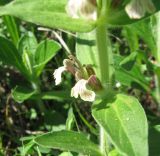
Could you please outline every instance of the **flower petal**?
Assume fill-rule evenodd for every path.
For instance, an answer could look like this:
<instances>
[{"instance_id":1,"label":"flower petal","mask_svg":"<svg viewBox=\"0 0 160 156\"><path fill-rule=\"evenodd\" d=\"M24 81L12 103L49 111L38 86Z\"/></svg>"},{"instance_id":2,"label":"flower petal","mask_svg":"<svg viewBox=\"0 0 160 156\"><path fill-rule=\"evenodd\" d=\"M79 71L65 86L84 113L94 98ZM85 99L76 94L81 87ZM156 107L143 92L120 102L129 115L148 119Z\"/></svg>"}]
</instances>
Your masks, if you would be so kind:
<instances>
[{"instance_id":1,"label":"flower petal","mask_svg":"<svg viewBox=\"0 0 160 156\"><path fill-rule=\"evenodd\" d=\"M69 0L69 1L66 7L66 10L69 16L71 16L73 18L79 18L79 8L81 5L82 1L80 0Z\"/></svg>"},{"instance_id":2,"label":"flower petal","mask_svg":"<svg viewBox=\"0 0 160 156\"><path fill-rule=\"evenodd\" d=\"M153 2L151 1L153 0L146 0L146 10L148 13L152 13L156 11L156 9Z\"/></svg>"},{"instance_id":3,"label":"flower petal","mask_svg":"<svg viewBox=\"0 0 160 156\"><path fill-rule=\"evenodd\" d=\"M67 69L63 66L61 67L60 67L54 71L53 76L54 74L55 84L55 85L59 85L61 83L62 79L61 74L62 76L62 73Z\"/></svg>"},{"instance_id":4,"label":"flower petal","mask_svg":"<svg viewBox=\"0 0 160 156\"><path fill-rule=\"evenodd\" d=\"M146 11L143 5L140 1L141 0L131 0L131 2L130 3L126 5L125 9L128 15L131 19L138 19L142 18L145 14Z\"/></svg>"},{"instance_id":5,"label":"flower petal","mask_svg":"<svg viewBox=\"0 0 160 156\"><path fill-rule=\"evenodd\" d=\"M145 14L146 12L151 13L155 11L156 9L152 1L150 0L131 0L131 2L130 3L126 5L125 9L128 15L131 19L138 19L142 18Z\"/></svg>"},{"instance_id":6,"label":"flower petal","mask_svg":"<svg viewBox=\"0 0 160 156\"><path fill-rule=\"evenodd\" d=\"M95 101L95 97L96 95L94 94L96 93L90 90L86 90L80 94L80 96L82 100L91 102Z\"/></svg>"},{"instance_id":7,"label":"flower petal","mask_svg":"<svg viewBox=\"0 0 160 156\"><path fill-rule=\"evenodd\" d=\"M76 87L74 86L71 90L71 97L73 97L78 98L78 94L80 94L76 91Z\"/></svg>"},{"instance_id":8,"label":"flower petal","mask_svg":"<svg viewBox=\"0 0 160 156\"><path fill-rule=\"evenodd\" d=\"M71 96L77 98L78 98L78 95L80 95L80 98L85 101L93 102L95 99L96 94L92 91L87 89L86 84L87 86L88 81L83 79L82 79L78 81L72 89L71 92Z\"/></svg>"},{"instance_id":9,"label":"flower petal","mask_svg":"<svg viewBox=\"0 0 160 156\"><path fill-rule=\"evenodd\" d=\"M69 0L69 1L66 7L66 10L69 16L71 16L73 18L79 18L81 17L87 19L96 20L97 16L96 7L96 1L94 0Z\"/></svg>"},{"instance_id":10,"label":"flower petal","mask_svg":"<svg viewBox=\"0 0 160 156\"><path fill-rule=\"evenodd\" d=\"M68 59L64 59L63 62L63 66L64 64L65 69L74 75L75 74L75 70L76 70L74 66L74 62L73 61Z\"/></svg>"}]
</instances>

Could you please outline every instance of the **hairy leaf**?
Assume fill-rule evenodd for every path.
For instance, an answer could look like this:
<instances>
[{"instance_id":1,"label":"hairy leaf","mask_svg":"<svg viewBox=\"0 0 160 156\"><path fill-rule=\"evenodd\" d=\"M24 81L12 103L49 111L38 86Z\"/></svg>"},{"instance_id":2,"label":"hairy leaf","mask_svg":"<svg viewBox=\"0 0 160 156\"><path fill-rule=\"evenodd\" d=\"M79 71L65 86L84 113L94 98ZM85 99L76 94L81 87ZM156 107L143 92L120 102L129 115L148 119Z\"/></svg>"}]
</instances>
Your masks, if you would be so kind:
<instances>
[{"instance_id":1,"label":"hairy leaf","mask_svg":"<svg viewBox=\"0 0 160 156\"><path fill-rule=\"evenodd\" d=\"M21 19L29 22L36 23L36 24L52 28L56 28L74 31L83 32L87 32L92 30L95 26L95 22L91 20L78 19L74 19L68 16L65 9L66 5L68 1L66 0L40 0L14 0L14 1L2 7L0 7L0 15L12 15L17 17Z\"/></svg>"},{"instance_id":2,"label":"hairy leaf","mask_svg":"<svg viewBox=\"0 0 160 156\"><path fill-rule=\"evenodd\" d=\"M102 103L94 105L92 109L92 113L95 119L98 123L98 124L104 128L111 139L113 143L119 152L124 156L147 156L148 154L148 126L146 117L144 111L142 107L136 98L129 96L121 94L118 94L116 97L112 98L110 97L108 102L102 101Z\"/></svg>"},{"instance_id":3,"label":"hairy leaf","mask_svg":"<svg viewBox=\"0 0 160 156\"><path fill-rule=\"evenodd\" d=\"M87 139L87 138L84 134L71 131L61 131L57 132L54 132L45 134L36 138L35 137L35 141L38 145L43 146L49 148L53 148L62 150L66 150L73 151L79 153L87 154L91 156L102 156L99 150L99 147L95 144Z\"/></svg>"}]
</instances>

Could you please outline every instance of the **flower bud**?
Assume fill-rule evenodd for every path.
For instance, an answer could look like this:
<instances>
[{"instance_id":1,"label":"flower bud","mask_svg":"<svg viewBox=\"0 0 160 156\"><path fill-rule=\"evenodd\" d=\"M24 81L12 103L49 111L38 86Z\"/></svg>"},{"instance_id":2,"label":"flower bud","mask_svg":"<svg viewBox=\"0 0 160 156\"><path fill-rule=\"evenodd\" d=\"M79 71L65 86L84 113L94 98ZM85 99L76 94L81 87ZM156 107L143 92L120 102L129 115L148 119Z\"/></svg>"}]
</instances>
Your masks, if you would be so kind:
<instances>
[{"instance_id":1,"label":"flower bud","mask_svg":"<svg viewBox=\"0 0 160 156\"><path fill-rule=\"evenodd\" d=\"M103 88L101 83L100 80L95 76L97 75L94 75L90 76L88 80L88 84L93 90L98 91L102 89Z\"/></svg>"}]
</instances>

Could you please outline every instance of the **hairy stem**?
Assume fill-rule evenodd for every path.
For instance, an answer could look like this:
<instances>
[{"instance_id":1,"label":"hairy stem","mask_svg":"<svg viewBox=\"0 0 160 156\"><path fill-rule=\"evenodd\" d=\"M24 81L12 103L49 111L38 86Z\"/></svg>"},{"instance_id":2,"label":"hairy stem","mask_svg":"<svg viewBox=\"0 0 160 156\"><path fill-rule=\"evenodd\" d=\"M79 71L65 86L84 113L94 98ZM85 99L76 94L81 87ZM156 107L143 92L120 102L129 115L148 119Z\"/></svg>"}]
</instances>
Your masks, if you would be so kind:
<instances>
[{"instance_id":1,"label":"hairy stem","mask_svg":"<svg viewBox=\"0 0 160 156\"><path fill-rule=\"evenodd\" d=\"M106 25L101 25L97 27L96 34L97 43L99 62L100 73L100 77L99 77L102 83L106 85L107 84L111 84L112 80L112 73L113 71L111 70L112 66L112 53L110 45L110 42L107 35L107 29Z\"/></svg>"},{"instance_id":2,"label":"hairy stem","mask_svg":"<svg viewBox=\"0 0 160 156\"><path fill-rule=\"evenodd\" d=\"M113 73L113 68L112 63L113 65L112 57L112 53L111 46L107 31L107 18L110 6L110 0L101 0L101 5L102 7L100 11L98 11L99 16L97 29L96 30L96 39L98 54L98 60L99 64L100 72L99 78L103 85L107 90L112 89L112 85L113 79L112 81ZM103 127L100 126L100 149L104 156L106 156L106 147L108 146L107 143L107 138L104 130Z\"/></svg>"},{"instance_id":3,"label":"hairy stem","mask_svg":"<svg viewBox=\"0 0 160 156\"><path fill-rule=\"evenodd\" d=\"M157 49L156 47L156 52L155 56L157 61L157 64L160 64L160 13L159 13L155 16L156 18L156 23L157 21L156 26L155 37L156 45ZM160 110L160 73L158 72L156 72L155 77L155 87L156 85L155 95L156 101L158 105L158 109Z\"/></svg>"},{"instance_id":4,"label":"hairy stem","mask_svg":"<svg viewBox=\"0 0 160 156\"><path fill-rule=\"evenodd\" d=\"M103 0L102 3L102 8L99 16L98 25L96 31L96 39L98 54L98 61L99 63L100 73L99 77L103 85L105 85L110 86L110 85L112 82L113 68L112 63L113 65L112 57L112 53L111 46L107 31L107 21L106 21L109 8L107 11L107 9L109 4L110 3L106 1L108 0Z\"/></svg>"}]
</instances>

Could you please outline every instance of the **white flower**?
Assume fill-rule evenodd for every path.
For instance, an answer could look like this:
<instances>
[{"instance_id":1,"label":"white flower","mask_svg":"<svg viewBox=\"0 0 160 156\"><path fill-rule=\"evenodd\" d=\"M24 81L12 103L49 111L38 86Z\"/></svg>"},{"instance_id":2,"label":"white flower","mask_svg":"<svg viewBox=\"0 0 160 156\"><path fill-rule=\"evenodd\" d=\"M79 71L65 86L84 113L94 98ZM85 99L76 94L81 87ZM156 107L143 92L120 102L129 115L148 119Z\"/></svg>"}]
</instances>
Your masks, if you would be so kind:
<instances>
[{"instance_id":1,"label":"white flower","mask_svg":"<svg viewBox=\"0 0 160 156\"><path fill-rule=\"evenodd\" d=\"M88 81L84 79L82 79L78 81L72 89L71 92L71 97L79 98L78 97L80 94L80 98L85 101L93 102L95 99L95 97L96 95L94 91L88 90L86 86L87 86Z\"/></svg>"},{"instance_id":2,"label":"white flower","mask_svg":"<svg viewBox=\"0 0 160 156\"><path fill-rule=\"evenodd\" d=\"M82 66L78 59L75 57L71 55L70 57L69 55L69 59L64 59L63 64L64 65L60 67L54 71L53 76L54 74L55 84L58 85L61 83L62 79L61 77L63 72L66 71L70 72L73 76L74 75L76 82L75 86L71 89L71 96L77 98L78 98L79 95L81 99L85 101L93 102L95 100L96 96L95 92L93 91L98 91L102 89L102 86L99 80L96 76L94 71L93 70L89 65L85 66ZM91 89L91 90L87 88L88 85Z\"/></svg>"},{"instance_id":3,"label":"white flower","mask_svg":"<svg viewBox=\"0 0 160 156\"><path fill-rule=\"evenodd\" d=\"M54 71L53 76L54 74L55 84L55 85L59 85L61 83L62 79L62 73L67 70L66 69L64 66L62 66L60 67Z\"/></svg>"},{"instance_id":4,"label":"white flower","mask_svg":"<svg viewBox=\"0 0 160 156\"><path fill-rule=\"evenodd\" d=\"M153 0L131 0L131 2L130 3L126 5L125 10L130 18L133 19L139 19L145 16L146 12L151 13L155 11L156 10L154 5L152 1Z\"/></svg>"},{"instance_id":5,"label":"white flower","mask_svg":"<svg viewBox=\"0 0 160 156\"><path fill-rule=\"evenodd\" d=\"M74 64L73 61L72 61L68 59L64 59L63 64L64 65L55 70L53 74L55 81L55 85L59 85L61 83L62 79L62 74L64 71L68 71L73 74L75 73L75 69L73 65Z\"/></svg>"},{"instance_id":6,"label":"white flower","mask_svg":"<svg viewBox=\"0 0 160 156\"><path fill-rule=\"evenodd\" d=\"M97 17L96 4L90 0L69 0L69 1L66 7L66 10L69 16L71 16L73 18L78 18L83 17L81 18L96 20Z\"/></svg>"},{"instance_id":7,"label":"white flower","mask_svg":"<svg viewBox=\"0 0 160 156\"><path fill-rule=\"evenodd\" d=\"M66 7L66 10L68 14L69 15L73 18L79 18L78 11L79 13L79 6L81 6L82 1L80 0L69 0L69 1Z\"/></svg>"}]
</instances>

